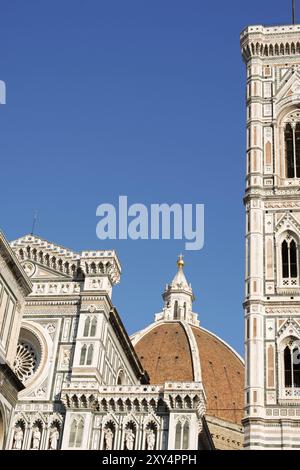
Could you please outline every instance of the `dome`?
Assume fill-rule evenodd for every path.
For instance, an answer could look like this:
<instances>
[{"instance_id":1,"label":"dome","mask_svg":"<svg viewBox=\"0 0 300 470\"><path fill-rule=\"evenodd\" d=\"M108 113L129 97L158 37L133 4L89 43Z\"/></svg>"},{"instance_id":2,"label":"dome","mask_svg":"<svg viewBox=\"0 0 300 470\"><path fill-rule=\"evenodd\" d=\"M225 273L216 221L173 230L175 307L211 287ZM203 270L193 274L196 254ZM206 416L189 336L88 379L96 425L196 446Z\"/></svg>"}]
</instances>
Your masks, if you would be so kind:
<instances>
[{"instance_id":1,"label":"dome","mask_svg":"<svg viewBox=\"0 0 300 470\"><path fill-rule=\"evenodd\" d=\"M162 384L169 381L176 382L189 382L202 380L207 401L206 406L206 415L214 417L240 425L243 416L244 396L244 365L242 360L232 348L214 334L196 325L188 324L184 321L167 321L161 320L152 324L147 328L132 337L136 352L143 366L147 371L150 377L150 384Z\"/></svg>"}]
</instances>

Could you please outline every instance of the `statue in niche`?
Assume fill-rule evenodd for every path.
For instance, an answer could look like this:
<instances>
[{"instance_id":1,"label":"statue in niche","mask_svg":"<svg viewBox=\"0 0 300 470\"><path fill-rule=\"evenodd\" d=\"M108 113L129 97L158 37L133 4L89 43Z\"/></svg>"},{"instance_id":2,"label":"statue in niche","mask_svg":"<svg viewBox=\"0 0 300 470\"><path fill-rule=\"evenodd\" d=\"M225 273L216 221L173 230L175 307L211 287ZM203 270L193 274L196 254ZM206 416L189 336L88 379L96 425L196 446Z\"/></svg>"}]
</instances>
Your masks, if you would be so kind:
<instances>
[{"instance_id":1,"label":"statue in niche","mask_svg":"<svg viewBox=\"0 0 300 470\"><path fill-rule=\"evenodd\" d=\"M50 284L49 289L49 293L56 293L57 291L57 285L55 284Z\"/></svg>"},{"instance_id":2,"label":"statue in niche","mask_svg":"<svg viewBox=\"0 0 300 470\"><path fill-rule=\"evenodd\" d=\"M155 434L153 430L154 429L149 429L147 433L147 439L146 437L147 445L147 450L154 450L155 444Z\"/></svg>"},{"instance_id":3,"label":"statue in niche","mask_svg":"<svg viewBox=\"0 0 300 470\"><path fill-rule=\"evenodd\" d=\"M125 436L126 449L129 450L133 450L134 446L135 436L132 430L133 429L128 429Z\"/></svg>"},{"instance_id":4,"label":"statue in niche","mask_svg":"<svg viewBox=\"0 0 300 470\"><path fill-rule=\"evenodd\" d=\"M63 351L63 356L61 365L64 367L68 367L69 366L70 358L70 350L67 349Z\"/></svg>"},{"instance_id":5,"label":"statue in niche","mask_svg":"<svg viewBox=\"0 0 300 470\"><path fill-rule=\"evenodd\" d=\"M22 429L21 426L16 426L14 433L13 444L13 449L20 450L22 449L22 446L24 434Z\"/></svg>"},{"instance_id":6,"label":"statue in niche","mask_svg":"<svg viewBox=\"0 0 300 470\"><path fill-rule=\"evenodd\" d=\"M44 285L39 285L41 284L37 285L37 293L39 294L43 294L44 292Z\"/></svg>"},{"instance_id":7,"label":"statue in niche","mask_svg":"<svg viewBox=\"0 0 300 470\"><path fill-rule=\"evenodd\" d=\"M91 288L94 289L100 289L102 286L102 280L95 278L97 279L92 279L91 284Z\"/></svg>"},{"instance_id":8,"label":"statue in niche","mask_svg":"<svg viewBox=\"0 0 300 470\"><path fill-rule=\"evenodd\" d=\"M41 434L40 430L37 425L33 428L32 441L32 449L34 450L38 450L40 446Z\"/></svg>"},{"instance_id":9,"label":"statue in niche","mask_svg":"<svg viewBox=\"0 0 300 470\"><path fill-rule=\"evenodd\" d=\"M59 438L59 432L57 428L58 427L53 427L50 434L50 447L49 445L50 450L56 450Z\"/></svg>"},{"instance_id":10,"label":"statue in niche","mask_svg":"<svg viewBox=\"0 0 300 470\"><path fill-rule=\"evenodd\" d=\"M112 450L113 440L113 433L111 429L109 428L108 427L105 431L104 437L105 445L105 449L108 450Z\"/></svg>"}]
</instances>

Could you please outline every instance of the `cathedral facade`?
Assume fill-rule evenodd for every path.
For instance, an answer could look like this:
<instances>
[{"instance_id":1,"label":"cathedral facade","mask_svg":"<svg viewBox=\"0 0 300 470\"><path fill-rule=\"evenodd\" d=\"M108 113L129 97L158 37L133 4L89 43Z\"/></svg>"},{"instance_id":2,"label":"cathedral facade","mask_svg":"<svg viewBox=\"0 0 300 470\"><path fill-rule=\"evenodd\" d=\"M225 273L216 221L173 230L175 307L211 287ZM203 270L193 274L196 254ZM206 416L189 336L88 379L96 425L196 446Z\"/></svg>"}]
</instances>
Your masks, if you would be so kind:
<instances>
[{"instance_id":1,"label":"cathedral facade","mask_svg":"<svg viewBox=\"0 0 300 470\"><path fill-rule=\"evenodd\" d=\"M192 311L193 292L183 273L183 259L179 257L176 276L163 292L163 310L155 316L154 323L129 338L118 313L111 300L113 287L120 280L121 266L115 251L85 251L78 253L32 235L28 235L11 243L10 248L15 264L22 273L30 290L24 298L23 314L18 331L11 332L14 342L14 360L9 362L20 388L3 432L3 448L8 449L45 449L139 450L241 448L244 442L242 429L244 368L242 360L235 351L219 338L199 326L198 315Z\"/></svg>"}]
</instances>

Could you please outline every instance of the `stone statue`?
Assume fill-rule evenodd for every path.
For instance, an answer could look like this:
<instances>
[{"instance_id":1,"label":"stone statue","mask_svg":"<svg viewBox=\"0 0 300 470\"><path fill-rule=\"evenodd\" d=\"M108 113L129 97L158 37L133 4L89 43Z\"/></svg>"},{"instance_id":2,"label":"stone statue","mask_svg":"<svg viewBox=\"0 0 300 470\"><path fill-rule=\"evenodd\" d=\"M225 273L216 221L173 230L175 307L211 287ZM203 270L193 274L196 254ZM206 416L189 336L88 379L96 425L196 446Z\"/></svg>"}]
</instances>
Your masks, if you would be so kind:
<instances>
[{"instance_id":1,"label":"stone statue","mask_svg":"<svg viewBox=\"0 0 300 470\"><path fill-rule=\"evenodd\" d=\"M33 437L32 442L32 449L34 450L38 450L40 445L41 435L41 433L38 427L37 426L33 428L33 432L32 437Z\"/></svg>"},{"instance_id":2,"label":"stone statue","mask_svg":"<svg viewBox=\"0 0 300 470\"><path fill-rule=\"evenodd\" d=\"M50 435L50 447L49 445L50 450L55 450L57 449L57 445L59 438L59 432L57 428L58 427L53 427L51 432Z\"/></svg>"},{"instance_id":3,"label":"stone statue","mask_svg":"<svg viewBox=\"0 0 300 470\"><path fill-rule=\"evenodd\" d=\"M153 430L151 428L147 433L147 439L146 437L147 445L147 450L154 450L155 444L155 434Z\"/></svg>"},{"instance_id":4,"label":"stone statue","mask_svg":"<svg viewBox=\"0 0 300 470\"><path fill-rule=\"evenodd\" d=\"M70 358L70 350L64 350L63 352L63 356L61 365L64 367L65 367L69 366Z\"/></svg>"},{"instance_id":5,"label":"stone statue","mask_svg":"<svg viewBox=\"0 0 300 470\"><path fill-rule=\"evenodd\" d=\"M24 434L21 427L20 426L16 426L14 433L14 438L13 449L20 450L21 450L23 441Z\"/></svg>"},{"instance_id":6,"label":"stone statue","mask_svg":"<svg viewBox=\"0 0 300 470\"><path fill-rule=\"evenodd\" d=\"M105 449L108 450L112 450L113 440L113 433L111 429L107 428L105 431L104 437L105 441Z\"/></svg>"},{"instance_id":7,"label":"stone statue","mask_svg":"<svg viewBox=\"0 0 300 470\"><path fill-rule=\"evenodd\" d=\"M132 430L130 429L128 429L126 433L125 440L127 450L133 450L134 446L135 436Z\"/></svg>"}]
</instances>

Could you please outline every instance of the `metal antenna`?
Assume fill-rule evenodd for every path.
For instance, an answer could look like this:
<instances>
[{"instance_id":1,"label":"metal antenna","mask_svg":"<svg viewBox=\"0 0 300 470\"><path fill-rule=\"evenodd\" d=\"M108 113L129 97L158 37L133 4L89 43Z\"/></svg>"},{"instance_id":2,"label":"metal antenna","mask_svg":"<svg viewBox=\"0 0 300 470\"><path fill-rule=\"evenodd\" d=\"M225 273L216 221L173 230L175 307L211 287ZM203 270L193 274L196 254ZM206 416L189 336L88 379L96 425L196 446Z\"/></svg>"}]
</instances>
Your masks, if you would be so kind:
<instances>
[{"instance_id":1,"label":"metal antenna","mask_svg":"<svg viewBox=\"0 0 300 470\"><path fill-rule=\"evenodd\" d=\"M295 8L295 0L292 0L292 23L294 26L296 21Z\"/></svg>"},{"instance_id":2,"label":"metal antenna","mask_svg":"<svg viewBox=\"0 0 300 470\"><path fill-rule=\"evenodd\" d=\"M35 228L37 220L38 212L36 209L34 212L33 218L33 222L32 226L31 235L35 234L34 233Z\"/></svg>"}]
</instances>

